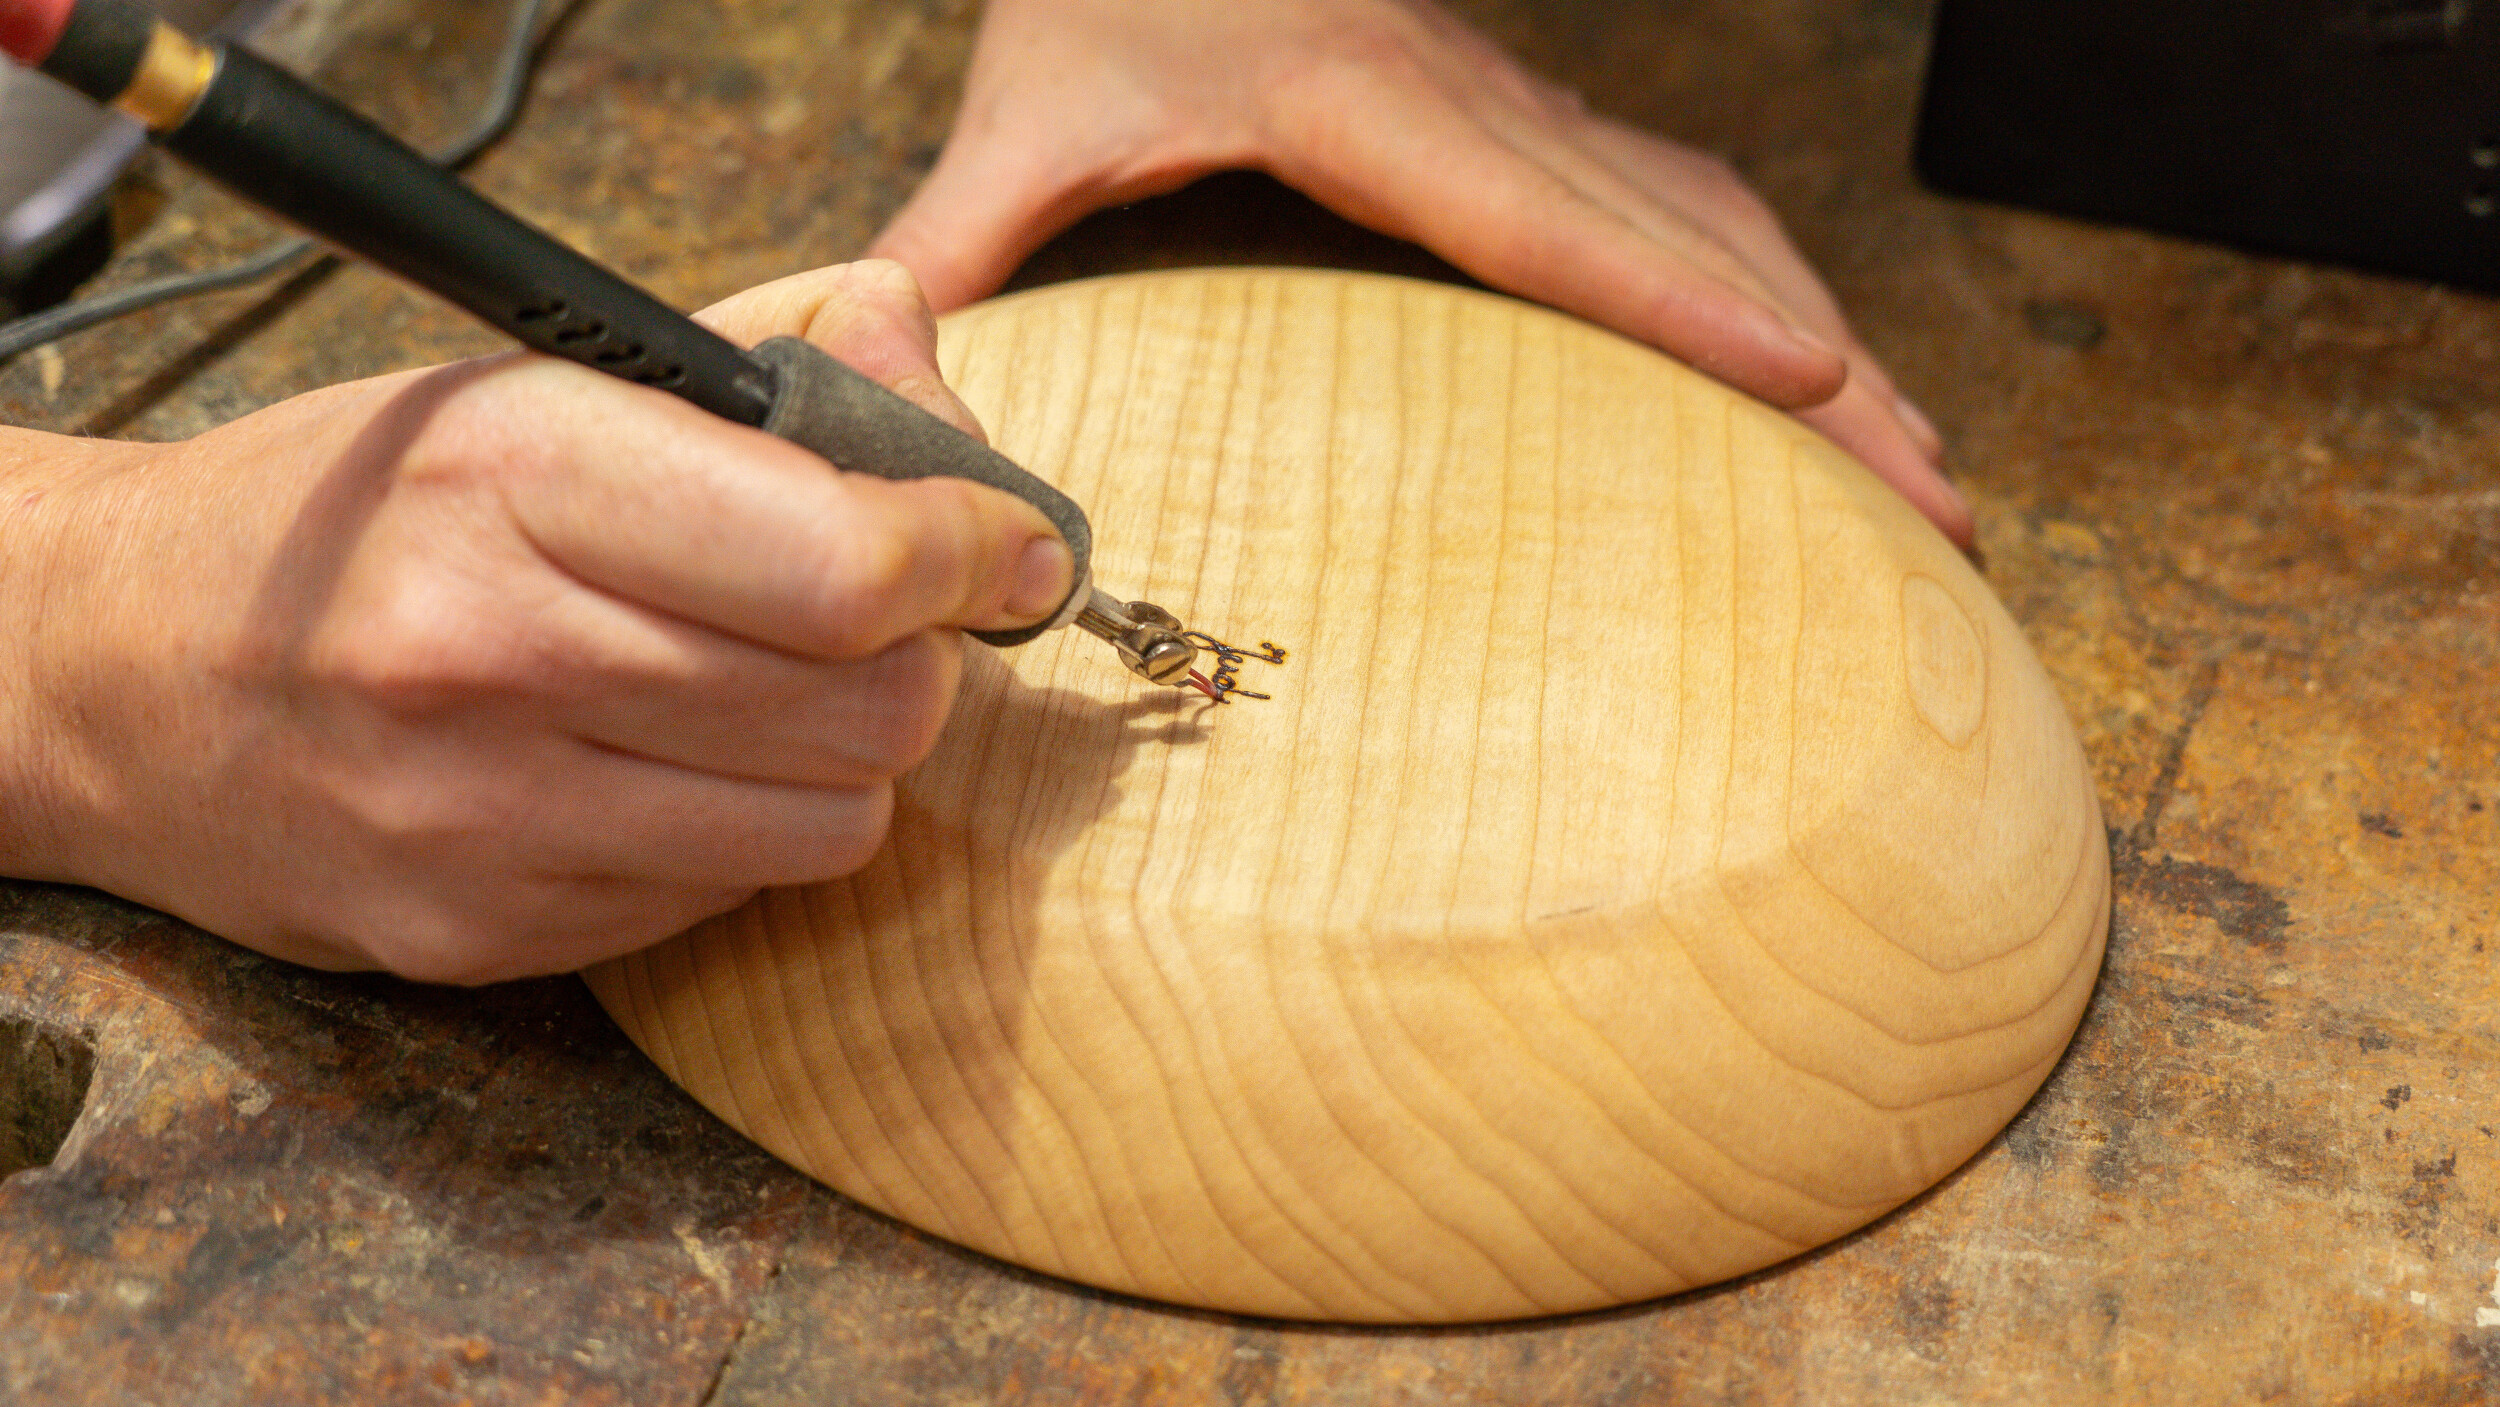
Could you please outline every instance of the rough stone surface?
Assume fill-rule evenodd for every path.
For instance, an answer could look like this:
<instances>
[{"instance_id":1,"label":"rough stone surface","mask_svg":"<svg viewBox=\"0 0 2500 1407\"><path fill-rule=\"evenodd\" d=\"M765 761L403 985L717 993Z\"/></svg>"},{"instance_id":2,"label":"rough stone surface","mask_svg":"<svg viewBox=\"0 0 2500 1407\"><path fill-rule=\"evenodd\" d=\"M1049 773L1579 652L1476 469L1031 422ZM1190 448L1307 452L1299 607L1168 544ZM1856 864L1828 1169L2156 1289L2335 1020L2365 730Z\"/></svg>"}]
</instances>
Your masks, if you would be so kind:
<instances>
[{"instance_id":1,"label":"rough stone surface","mask_svg":"<svg viewBox=\"0 0 2500 1407\"><path fill-rule=\"evenodd\" d=\"M93 1035L93 1093L59 1160L0 1182L0 1399L30 1403L587 1402L1923 1403L2269 1402L2424 1407L2500 1400L2500 953L2500 738L2482 704L2500 668L2500 302L1926 196L1905 171L1927 13L1915 0L1480 0L1460 8L1600 108L1723 151L1769 195L1901 379L1953 439L1996 585L2030 633L2080 725L2114 827L2118 896L2106 983L2065 1066L2002 1140L1936 1191L1839 1245L1730 1287L1589 1319L1426 1333L1310 1330L1166 1311L1041 1281L922 1238L783 1173L662 1084L569 981L463 995L290 971L111 900L48 887L0 887L0 1016ZM970 0L584 0L559 28L523 126L475 169L485 188L688 305L857 249L935 154L972 29ZM158 438L184 435L311 385L492 347L493 338L381 277L344 267L135 319L0 369L0 417L46 428ZM1173 263L1295 260L1434 273L1432 260L1337 224L1257 177L1236 177L1089 222L1036 257L1026 280ZM498 14L470 0L388 0L364 9L308 8L284 40L358 102L417 126L469 93ZM263 237L259 222L166 171L162 212L108 277L125 280Z\"/></svg>"}]
</instances>

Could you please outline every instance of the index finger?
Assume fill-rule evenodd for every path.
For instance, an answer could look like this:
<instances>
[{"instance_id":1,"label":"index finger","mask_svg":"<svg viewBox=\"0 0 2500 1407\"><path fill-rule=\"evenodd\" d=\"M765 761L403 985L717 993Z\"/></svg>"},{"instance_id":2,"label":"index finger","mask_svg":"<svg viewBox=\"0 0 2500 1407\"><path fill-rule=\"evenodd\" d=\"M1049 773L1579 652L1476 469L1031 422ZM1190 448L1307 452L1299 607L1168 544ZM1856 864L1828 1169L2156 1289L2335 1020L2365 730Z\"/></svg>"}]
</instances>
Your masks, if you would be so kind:
<instances>
[{"instance_id":1,"label":"index finger","mask_svg":"<svg viewBox=\"0 0 2500 1407\"><path fill-rule=\"evenodd\" d=\"M944 478L897 482L838 471L795 445L712 416L658 393L544 362L497 388L520 401L501 413L510 423L534 426L537 450L506 496L520 527L545 558L592 587L776 649L823 659L859 658L931 626L1006 630L1041 620L1065 598L1073 569L1069 550L1040 512L1016 497L968 481ZM581 384L531 389L522 382L558 376Z\"/></svg>"},{"instance_id":2,"label":"index finger","mask_svg":"<svg viewBox=\"0 0 2500 1407\"><path fill-rule=\"evenodd\" d=\"M695 314L695 319L745 347L779 336L800 337L975 438L987 439L976 418L943 380L936 361L937 329L933 312L913 272L891 259L872 258L803 272L740 292Z\"/></svg>"},{"instance_id":3,"label":"index finger","mask_svg":"<svg viewBox=\"0 0 2500 1407\"><path fill-rule=\"evenodd\" d=\"M1275 173L1349 219L1422 244L1487 283L1625 331L1736 387L1781 406L1815 405L1836 395L1847 377L1843 359L1738 284L1745 275L1699 238L1687 251L1669 251L1617 215L1591 203L1551 171L1496 139L1472 117L1432 93L1414 94L1386 85L1372 74L1322 71L1306 81L1281 119L1291 133L1270 161ZM1358 126L1341 118L1345 110L1374 113L1374 121ZM1739 281L1712 272L1714 262Z\"/></svg>"}]
</instances>

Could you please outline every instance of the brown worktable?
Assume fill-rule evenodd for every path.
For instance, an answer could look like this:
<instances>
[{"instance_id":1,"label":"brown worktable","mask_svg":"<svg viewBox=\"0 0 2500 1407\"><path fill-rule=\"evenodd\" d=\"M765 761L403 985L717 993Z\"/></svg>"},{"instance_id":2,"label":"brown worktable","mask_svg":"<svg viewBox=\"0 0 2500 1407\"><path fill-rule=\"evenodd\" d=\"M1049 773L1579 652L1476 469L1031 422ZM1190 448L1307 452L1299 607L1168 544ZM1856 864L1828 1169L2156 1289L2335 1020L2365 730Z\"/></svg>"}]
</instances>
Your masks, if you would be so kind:
<instances>
[{"instance_id":1,"label":"brown worktable","mask_svg":"<svg viewBox=\"0 0 2500 1407\"><path fill-rule=\"evenodd\" d=\"M2500 1401L2500 986L2493 914L2500 783L2489 697L2500 662L2500 302L1940 199L1916 190L1905 168L1928 11L1915 0L1483 0L1459 8L1596 105L1728 153L1778 206L1901 380L1947 430L1979 512L1989 576L2039 648L2096 765L2118 866L2107 975L2068 1059L2012 1130L1936 1191L1834 1247L1728 1287L1578 1320L1430 1332L1308 1329L1169 1311L1040 1280L912 1233L784 1171L668 1087L569 978L466 993L294 971L95 893L0 883L0 1163L17 1124L65 1116L90 1045L86 1102L57 1164L0 1183L0 1401L31 1403L1111 1403L2456 1403ZM972 0L582 0L555 34L523 125L475 169L488 190L687 305L854 252L934 156L972 29ZM333 268L141 317L0 369L0 418L68 432L176 438L314 385L492 348L465 320L362 270ZM1237 177L1092 222L1036 258L1025 279L1192 262L1333 262L1434 274L1433 261L1340 225L1259 178ZM275 42L344 92L424 133L472 99L499 13L488 0L307 4ZM122 281L261 238L256 220L166 172L161 207L108 279Z\"/></svg>"}]
</instances>

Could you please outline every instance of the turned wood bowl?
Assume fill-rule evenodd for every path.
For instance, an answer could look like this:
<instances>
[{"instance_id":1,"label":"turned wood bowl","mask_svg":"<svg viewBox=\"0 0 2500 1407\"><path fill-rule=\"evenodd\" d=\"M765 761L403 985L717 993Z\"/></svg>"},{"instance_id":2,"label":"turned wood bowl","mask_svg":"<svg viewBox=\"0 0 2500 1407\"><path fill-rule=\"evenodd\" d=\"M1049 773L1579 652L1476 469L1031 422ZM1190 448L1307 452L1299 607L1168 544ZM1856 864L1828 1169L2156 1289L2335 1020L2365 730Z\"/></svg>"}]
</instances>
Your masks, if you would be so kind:
<instances>
[{"instance_id":1,"label":"turned wood bowl","mask_svg":"<svg viewBox=\"0 0 2500 1407\"><path fill-rule=\"evenodd\" d=\"M1098 582L1170 608L1220 649L1226 701L1147 686L1074 629L1004 653L970 645L962 697L931 757L900 782L889 843L850 879L782 891L586 976L625 1031L692 1096L779 1156L867 1206L1017 1265L1156 1300L1269 1316L1389 1323L1483 1320L1584 1310L1659 1296L1755 1270L1846 1234L1939 1181L2014 1117L2061 1056L2097 976L2107 920L2108 852L2088 769L2062 706L2013 622L1960 554L1888 489L1812 431L1641 346L1552 312L1474 290L1334 272L1239 270L1114 277L1013 295L945 320L942 365L1004 451L1071 492L1093 514Z\"/></svg>"}]
</instances>

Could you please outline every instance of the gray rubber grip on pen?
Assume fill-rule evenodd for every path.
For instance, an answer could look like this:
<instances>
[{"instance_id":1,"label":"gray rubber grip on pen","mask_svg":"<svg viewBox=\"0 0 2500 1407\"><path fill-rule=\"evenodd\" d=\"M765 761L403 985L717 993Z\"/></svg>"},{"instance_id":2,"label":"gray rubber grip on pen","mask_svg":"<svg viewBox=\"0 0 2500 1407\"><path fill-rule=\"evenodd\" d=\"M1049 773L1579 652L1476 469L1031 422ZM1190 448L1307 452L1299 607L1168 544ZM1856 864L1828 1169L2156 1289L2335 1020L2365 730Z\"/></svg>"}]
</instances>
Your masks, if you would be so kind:
<instances>
[{"instance_id":1,"label":"gray rubber grip on pen","mask_svg":"<svg viewBox=\"0 0 2500 1407\"><path fill-rule=\"evenodd\" d=\"M761 429L813 451L841 469L897 480L942 477L963 478L1005 491L1030 503L1052 522L1070 549L1075 565L1071 595L1086 587L1090 562L1091 529L1085 514L1069 497L996 451L801 339L781 336L758 345L751 354L774 369L779 380L773 406ZM997 647L1023 643L1042 634L1067 606L1065 601L1035 625L1015 630L970 632L974 637Z\"/></svg>"}]
</instances>

